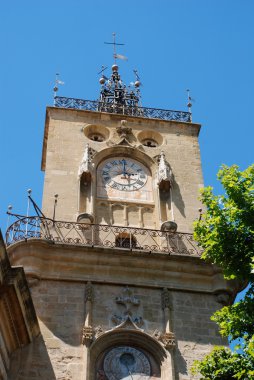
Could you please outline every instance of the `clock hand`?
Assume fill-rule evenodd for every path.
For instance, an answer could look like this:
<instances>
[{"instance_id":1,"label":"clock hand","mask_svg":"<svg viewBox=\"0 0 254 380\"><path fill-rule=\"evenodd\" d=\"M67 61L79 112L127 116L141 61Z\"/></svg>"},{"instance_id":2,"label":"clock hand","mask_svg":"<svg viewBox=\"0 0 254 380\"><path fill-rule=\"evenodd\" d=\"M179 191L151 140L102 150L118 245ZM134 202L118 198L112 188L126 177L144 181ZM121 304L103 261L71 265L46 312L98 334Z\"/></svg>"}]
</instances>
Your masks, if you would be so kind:
<instances>
[{"instance_id":1,"label":"clock hand","mask_svg":"<svg viewBox=\"0 0 254 380\"><path fill-rule=\"evenodd\" d=\"M127 364L125 364L126 367L131 378L131 380L133 380L132 374Z\"/></svg>"},{"instance_id":2,"label":"clock hand","mask_svg":"<svg viewBox=\"0 0 254 380\"><path fill-rule=\"evenodd\" d=\"M126 163L125 159L122 160L123 168L123 173L122 174L124 177L125 178L127 173L126 172Z\"/></svg>"}]
</instances>

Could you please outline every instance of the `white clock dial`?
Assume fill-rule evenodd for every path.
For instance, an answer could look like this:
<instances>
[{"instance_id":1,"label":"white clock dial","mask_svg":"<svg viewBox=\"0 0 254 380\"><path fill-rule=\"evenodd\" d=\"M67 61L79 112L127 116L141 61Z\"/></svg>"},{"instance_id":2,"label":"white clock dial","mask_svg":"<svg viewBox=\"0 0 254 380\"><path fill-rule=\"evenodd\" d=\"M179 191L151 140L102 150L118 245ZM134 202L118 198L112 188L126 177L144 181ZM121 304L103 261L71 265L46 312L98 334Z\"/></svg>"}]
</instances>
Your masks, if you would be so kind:
<instances>
[{"instance_id":1,"label":"white clock dial","mask_svg":"<svg viewBox=\"0 0 254 380\"><path fill-rule=\"evenodd\" d=\"M110 160L104 165L101 172L103 181L104 181L105 185L121 191L133 191L138 190L146 184L147 180L147 175L144 170L143 165L137 161L129 158L117 157Z\"/></svg>"}]
</instances>

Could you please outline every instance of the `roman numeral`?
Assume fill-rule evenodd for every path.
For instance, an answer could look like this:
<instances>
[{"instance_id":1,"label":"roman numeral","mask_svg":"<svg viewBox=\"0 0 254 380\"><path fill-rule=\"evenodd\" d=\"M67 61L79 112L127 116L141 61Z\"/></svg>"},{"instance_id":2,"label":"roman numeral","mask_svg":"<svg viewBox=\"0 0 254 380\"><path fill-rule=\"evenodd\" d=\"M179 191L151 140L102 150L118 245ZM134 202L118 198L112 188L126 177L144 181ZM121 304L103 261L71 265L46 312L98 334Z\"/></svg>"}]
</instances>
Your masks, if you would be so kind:
<instances>
[{"instance_id":1,"label":"roman numeral","mask_svg":"<svg viewBox=\"0 0 254 380\"><path fill-rule=\"evenodd\" d=\"M115 182L114 181L111 185L112 188L116 188L116 189L120 186Z\"/></svg>"}]
</instances>

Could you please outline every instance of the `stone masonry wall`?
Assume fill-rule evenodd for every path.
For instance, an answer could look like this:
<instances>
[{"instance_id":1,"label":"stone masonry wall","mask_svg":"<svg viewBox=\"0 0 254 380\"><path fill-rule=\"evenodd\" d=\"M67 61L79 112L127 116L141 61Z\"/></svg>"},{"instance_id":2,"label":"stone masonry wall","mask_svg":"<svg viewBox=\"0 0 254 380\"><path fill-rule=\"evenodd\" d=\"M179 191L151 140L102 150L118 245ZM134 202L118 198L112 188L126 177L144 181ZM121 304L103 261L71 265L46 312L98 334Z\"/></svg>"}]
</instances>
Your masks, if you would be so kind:
<instances>
[{"instance_id":1,"label":"stone masonry wall","mask_svg":"<svg viewBox=\"0 0 254 380\"><path fill-rule=\"evenodd\" d=\"M215 295L201 294L196 293L172 292L174 309L173 314L173 328L176 335L177 343L177 347L175 351L175 361L176 371L179 375L179 380L189 380L194 378L190 376L189 371L193 361L203 357L207 353L212 350L213 345L227 345L226 339L222 339L218 332L218 329L216 324L210 320L211 315L221 306L217 301Z\"/></svg>"},{"instance_id":2,"label":"stone masonry wall","mask_svg":"<svg viewBox=\"0 0 254 380\"><path fill-rule=\"evenodd\" d=\"M52 210L55 194L59 195L56 213L56 220L76 221L79 210L79 185L78 171L83 155L86 143L97 153L110 147L119 140L116 130L123 118L127 120L127 125L132 128L133 138L132 146L154 159L163 149L167 161L171 167L174 176L173 193L173 199L175 219L178 225L178 230L182 232L192 232L192 222L198 215L200 204L198 200L199 188L203 185L198 138L199 126L195 124L125 117L117 115L110 115L93 112L53 109L48 109L49 121L47 146L44 154L45 176L43 203L43 211L47 217L52 217ZM98 128L107 129L109 133L108 139L103 142L92 141L85 135L84 130L92 124ZM141 133L152 133L155 130L161 137L161 145L155 148L147 147L141 144L139 137ZM154 193L156 193L157 185L156 178L154 178Z\"/></svg>"},{"instance_id":3,"label":"stone masonry wall","mask_svg":"<svg viewBox=\"0 0 254 380\"><path fill-rule=\"evenodd\" d=\"M38 339L30 346L24 350L19 355L21 362L18 374L16 373L15 368L18 362L18 352L13 359L14 366L10 380L35 380L39 379L48 380L83 380L83 347L81 343L81 337L84 318L84 286L77 284L65 282L49 281L42 281L31 289L34 303L42 334L42 338Z\"/></svg>"},{"instance_id":4,"label":"stone masonry wall","mask_svg":"<svg viewBox=\"0 0 254 380\"><path fill-rule=\"evenodd\" d=\"M85 367L84 348L82 344L82 332L85 316L85 284L77 283L43 280L32 288L32 294L43 338L38 338L31 346L16 354L15 365L8 380L36 380L40 379L55 380L84 380ZM220 338L215 324L209 320L211 315L219 306L214 295L188 293L173 291L170 292L172 305L171 316L174 332L176 336L177 346L174 353L176 380L189 380L194 378L188 373L191 363L211 350L211 344L225 344ZM124 305L115 301L127 288L121 285L93 284L92 323L94 328L100 327L104 332L113 328L120 323L127 309ZM131 314L139 326L147 333L151 335L157 330L163 332L165 327L161 299L161 288L138 288L130 286L131 295L140 301L139 305L130 307ZM19 362L19 370L17 371L17 362Z\"/></svg>"}]
</instances>

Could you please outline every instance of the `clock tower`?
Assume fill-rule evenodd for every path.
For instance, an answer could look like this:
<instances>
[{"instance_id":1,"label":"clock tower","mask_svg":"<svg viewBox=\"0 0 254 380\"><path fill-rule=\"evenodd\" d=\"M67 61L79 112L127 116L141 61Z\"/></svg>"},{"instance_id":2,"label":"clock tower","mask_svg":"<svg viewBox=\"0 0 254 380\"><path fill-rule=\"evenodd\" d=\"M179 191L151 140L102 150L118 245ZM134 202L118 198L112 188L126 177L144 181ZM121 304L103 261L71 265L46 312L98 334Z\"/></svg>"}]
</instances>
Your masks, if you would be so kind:
<instances>
[{"instance_id":1,"label":"clock tower","mask_svg":"<svg viewBox=\"0 0 254 380\"><path fill-rule=\"evenodd\" d=\"M213 345L225 344L210 317L221 305L232 301L237 288L224 280L220 270L200 259L201 251L192 238L192 224L199 210L198 192L203 183L198 140L200 125L192 122L191 113L142 107L140 103L140 80L135 70L136 80L131 88L125 86L120 76L118 65L114 63L109 79L102 73L99 101L84 100L55 96L54 107L47 107L43 146L42 165L45 175L42 212L23 218L19 216L7 231L8 252L13 265L23 265L29 282L42 337L30 347L21 350L21 371L11 373L9 379L86 380L137 380L141 379L182 380L195 379L190 373L191 363L210 351Z\"/></svg>"}]
</instances>

